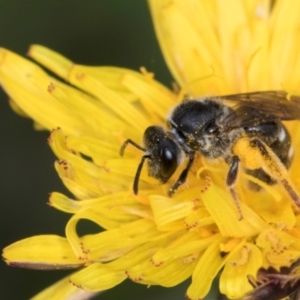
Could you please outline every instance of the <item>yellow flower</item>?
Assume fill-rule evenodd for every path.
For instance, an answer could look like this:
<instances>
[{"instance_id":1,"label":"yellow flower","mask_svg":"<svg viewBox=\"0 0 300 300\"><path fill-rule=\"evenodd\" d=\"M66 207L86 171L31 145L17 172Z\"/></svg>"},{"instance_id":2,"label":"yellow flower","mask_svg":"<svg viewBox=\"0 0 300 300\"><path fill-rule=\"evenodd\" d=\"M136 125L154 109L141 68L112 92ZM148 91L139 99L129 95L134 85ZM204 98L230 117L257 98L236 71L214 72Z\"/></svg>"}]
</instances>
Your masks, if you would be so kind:
<instances>
[{"instance_id":1,"label":"yellow flower","mask_svg":"<svg viewBox=\"0 0 300 300\"><path fill-rule=\"evenodd\" d=\"M273 267L277 270L285 266L289 266L300 258L300 220L292 201L280 185L268 186L241 172L238 188L242 201L243 220L239 220L236 207L226 188L224 179L229 168L222 163L213 165L199 156L187 182L172 198L166 197L168 188L179 173L180 167L167 185L161 185L147 174L146 168L142 169L138 196L133 195L132 186L142 152L129 145L123 158L118 151L125 140L141 141L145 129L152 124L163 124L169 110L181 101L184 96L218 95L261 90L286 90L294 94L300 94L300 53L299 49L300 1L277 0L272 9L270 1L261 0L193 1L150 0L149 3L158 39L168 65L181 89L178 95L155 81L152 74L143 69L141 74L130 70L112 67L90 67L77 65L60 55L42 46L31 46L29 56L64 80L60 81L50 76L35 64L5 49L0 50L0 83L11 99L11 107L20 114L31 117L39 128L51 130L49 144L58 158L55 167L61 179L74 196L74 200L55 191L50 198L50 205L72 215L66 227L66 237L47 235L31 237L15 243L4 249L3 256L9 265L42 269L83 268L37 295L34 299L64 299L80 291L97 292L111 288L128 278L140 284L173 287L191 276L192 280L186 295L191 299L199 299L206 296L214 279L221 270L220 292L235 300L253 289L246 276L254 277L261 268ZM300 184L297 167L300 163L300 137L296 133L300 130L298 122L288 122L287 126L291 134L295 152L295 158L289 173L295 187ZM104 231L95 234L77 235L76 226L84 218L99 225ZM248 186L249 179L264 187L260 192L252 191Z\"/></svg>"}]
</instances>

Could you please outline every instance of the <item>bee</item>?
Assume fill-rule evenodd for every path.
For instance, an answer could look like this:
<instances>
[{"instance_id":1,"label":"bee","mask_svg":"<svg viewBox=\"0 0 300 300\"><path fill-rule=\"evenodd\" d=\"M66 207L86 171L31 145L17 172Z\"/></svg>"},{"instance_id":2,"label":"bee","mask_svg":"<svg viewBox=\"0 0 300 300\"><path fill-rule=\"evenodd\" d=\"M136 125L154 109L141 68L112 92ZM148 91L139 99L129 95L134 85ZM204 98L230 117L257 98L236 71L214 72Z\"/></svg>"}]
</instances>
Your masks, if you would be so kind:
<instances>
[{"instance_id":1,"label":"bee","mask_svg":"<svg viewBox=\"0 0 300 300\"><path fill-rule=\"evenodd\" d=\"M131 144L145 153L137 169L133 185L134 194L138 194L138 187L140 175L145 161L148 160L148 170L149 176L154 177L162 183L166 183L182 162L186 159L186 164L178 178L168 191L168 196L172 196L176 191L186 180L193 164L197 153L210 160L224 159L229 167L226 182L229 191L236 204L240 219L243 218L238 195L235 187L241 167L245 168L245 172L268 184L281 183L296 205L300 207L300 198L288 175L288 170L293 160L293 149L290 135L282 121L295 120L300 119L300 96L290 96L284 91L262 91L229 95L218 97L207 97L196 99L185 99L172 110L166 122L167 129L161 126L151 126L146 129L143 136L143 146L139 145L130 139L125 140L120 150L121 157L127 145Z\"/></svg>"}]
</instances>

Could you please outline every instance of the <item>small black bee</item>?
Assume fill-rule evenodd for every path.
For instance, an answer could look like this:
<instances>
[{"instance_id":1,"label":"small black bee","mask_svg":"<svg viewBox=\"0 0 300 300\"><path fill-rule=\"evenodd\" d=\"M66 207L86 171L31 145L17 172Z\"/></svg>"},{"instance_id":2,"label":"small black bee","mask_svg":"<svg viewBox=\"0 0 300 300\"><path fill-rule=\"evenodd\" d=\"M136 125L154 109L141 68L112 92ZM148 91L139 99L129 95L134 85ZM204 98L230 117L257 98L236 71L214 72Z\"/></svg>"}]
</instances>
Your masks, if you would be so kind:
<instances>
[{"instance_id":1,"label":"small black bee","mask_svg":"<svg viewBox=\"0 0 300 300\"><path fill-rule=\"evenodd\" d=\"M162 183L167 182L186 156L188 162L177 180L168 191L168 195L172 196L175 192L186 180L195 159L195 153L199 153L210 160L223 158L229 167L226 183L231 194L236 203L241 218L242 214L237 193L235 187L241 162L247 173L269 184L280 182L298 206L300 206L300 198L288 176L287 170L291 164L293 156L293 150L289 133L281 121L300 119L300 96L289 96L285 91L264 91L223 96L219 98L215 97L207 97L199 99L186 99L173 109L167 121L168 131L160 126L150 126L145 130L142 147L129 139L124 142L120 150L120 155L123 155L125 148L129 143L145 152L138 167L134 181L133 190L137 195L140 174L145 160L148 160L149 175L157 179Z\"/></svg>"}]
</instances>

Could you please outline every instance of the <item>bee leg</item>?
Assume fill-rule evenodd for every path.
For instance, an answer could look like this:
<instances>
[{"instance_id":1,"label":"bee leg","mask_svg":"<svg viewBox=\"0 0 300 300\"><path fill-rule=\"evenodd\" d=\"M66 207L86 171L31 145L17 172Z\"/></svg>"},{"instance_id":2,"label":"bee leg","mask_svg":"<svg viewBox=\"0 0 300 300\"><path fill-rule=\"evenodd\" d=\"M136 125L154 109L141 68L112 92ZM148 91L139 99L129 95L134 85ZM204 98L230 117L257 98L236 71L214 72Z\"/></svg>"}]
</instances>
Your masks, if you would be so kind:
<instances>
[{"instance_id":1,"label":"bee leg","mask_svg":"<svg viewBox=\"0 0 300 300\"><path fill-rule=\"evenodd\" d=\"M297 206L300 207L300 198L296 190L293 185L288 178L288 174L287 170L273 151L267 147L261 140L257 139L250 140L250 145L258 149L263 159L263 163L262 168L268 175L281 183Z\"/></svg>"},{"instance_id":2,"label":"bee leg","mask_svg":"<svg viewBox=\"0 0 300 300\"><path fill-rule=\"evenodd\" d=\"M173 195L179 187L180 186L185 182L189 171L191 168L194 161L194 153L190 153L189 156L189 160L186 167L181 173L179 177L175 183L172 186L169 190L168 192L168 196L170 197L174 196Z\"/></svg>"},{"instance_id":3,"label":"bee leg","mask_svg":"<svg viewBox=\"0 0 300 300\"><path fill-rule=\"evenodd\" d=\"M239 197L235 188L235 185L238 177L239 165L240 160L239 160L238 156L233 156L232 162L229 170L227 176L226 183L231 195L234 200L238 210L239 216L239 220L242 220L243 218L242 210L241 209Z\"/></svg>"}]
</instances>

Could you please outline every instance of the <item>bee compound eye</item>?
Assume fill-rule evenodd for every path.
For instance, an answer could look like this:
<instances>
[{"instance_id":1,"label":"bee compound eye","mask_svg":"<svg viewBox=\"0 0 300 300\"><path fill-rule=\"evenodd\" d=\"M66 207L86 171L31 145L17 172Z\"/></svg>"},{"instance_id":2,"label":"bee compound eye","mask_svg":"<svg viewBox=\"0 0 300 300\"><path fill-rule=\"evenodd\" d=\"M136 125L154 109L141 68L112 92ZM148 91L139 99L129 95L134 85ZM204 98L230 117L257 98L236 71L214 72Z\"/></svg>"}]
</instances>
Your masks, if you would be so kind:
<instances>
[{"instance_id":1,"label":"bee compound eye","mask_svg":"<svg viewBox=\"0 0 300 300\"><path fill-rule=\"evenodd\" d=\"M161 161L161 165L160 163L161 169L161 175L167 180L170 178L175 171L177 167L177 160L176 155L172 149L168 147L164 147L161 152L161 157L160 155Z\"/></svg>"}]
</instances>

